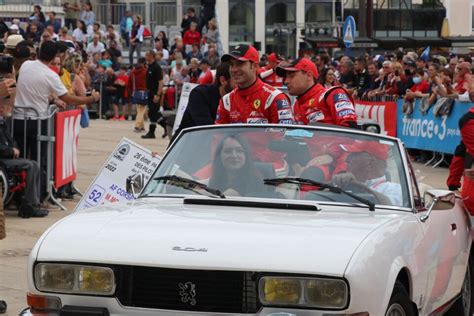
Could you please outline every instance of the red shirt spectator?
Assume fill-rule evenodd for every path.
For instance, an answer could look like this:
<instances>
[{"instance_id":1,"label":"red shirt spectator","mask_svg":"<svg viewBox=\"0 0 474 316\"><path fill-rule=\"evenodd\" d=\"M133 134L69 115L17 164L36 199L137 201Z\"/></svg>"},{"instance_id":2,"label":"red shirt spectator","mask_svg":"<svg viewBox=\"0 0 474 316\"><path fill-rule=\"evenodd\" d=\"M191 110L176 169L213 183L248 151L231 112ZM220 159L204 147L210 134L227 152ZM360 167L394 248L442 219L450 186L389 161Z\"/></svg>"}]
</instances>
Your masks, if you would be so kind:
<instances>
[{"instance_id":1,"label":"red shirt spectator","mask_svg":"<svg viewBox=\"0 0 474 316\"><path fill-rule=\"evenodd\" d=\"M201 34L196 30L197 26L194 22L190 24L192 25L191 26L190 29L185 32L183 37L183 41L184 45L191 45L196 43L199 45L201 41Z\"/></svg>"},{"instance_id":2,"label":"red shirt spectator","mask_svg":"<svg viewBox=\"0 0 474 316\"><path fill-rule=\"evenodd\" d=\"M128 86L127 84L129 94L127 95L132 95L134 90L135 91L145 91L147 90L146 81L147 69L144 65L138 64L132 71L128 80Z\"/></svg>"}]
</instances>

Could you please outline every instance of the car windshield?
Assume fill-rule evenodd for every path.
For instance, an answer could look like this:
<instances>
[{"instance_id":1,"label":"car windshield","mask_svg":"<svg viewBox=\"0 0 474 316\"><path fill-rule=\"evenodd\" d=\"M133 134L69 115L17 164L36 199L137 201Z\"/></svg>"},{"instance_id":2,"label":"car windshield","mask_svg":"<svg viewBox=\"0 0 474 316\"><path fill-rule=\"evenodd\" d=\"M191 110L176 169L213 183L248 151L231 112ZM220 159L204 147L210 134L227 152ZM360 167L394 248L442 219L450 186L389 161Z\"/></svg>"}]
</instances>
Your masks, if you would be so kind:
<instances>
[{"instance_id":1,"label":"car windshield","mask_svg":"<svg viewBox=\"0 0 474 316\"><path fill-rule=\"evenodd\" d=\"M324 204L342 203L407 207L411 206L401 153L397 142L389 138L341 130L310 127L246 126L227 126L225 127L210 127L185 131L171 148L143 191L143 196L164 195L203 195L215 198L243 197L267 199L285 199L314 201Z\"/></svg>"}]
</instances>

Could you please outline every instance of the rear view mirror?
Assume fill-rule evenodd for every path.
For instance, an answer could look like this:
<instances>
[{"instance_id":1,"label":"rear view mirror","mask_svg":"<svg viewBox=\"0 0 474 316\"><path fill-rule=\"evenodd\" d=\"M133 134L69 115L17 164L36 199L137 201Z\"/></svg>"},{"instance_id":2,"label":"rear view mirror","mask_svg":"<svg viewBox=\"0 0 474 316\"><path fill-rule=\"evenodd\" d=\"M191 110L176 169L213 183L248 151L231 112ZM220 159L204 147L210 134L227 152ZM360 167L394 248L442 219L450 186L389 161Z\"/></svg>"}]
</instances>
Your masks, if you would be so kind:
<instances>
[{"instance_id":1,"label":"rear view mirror","mask_svg":"<svg viewBox=\"0 0 474 316\"><path fill-rule=\"evenodd\" d=\"M128 177L126 181L126 189L127 193L131 194L135 197L137 197L139 193L140 193L144 186L144 175L142 174L137 173Z\"/></svg>"}]
</instances>

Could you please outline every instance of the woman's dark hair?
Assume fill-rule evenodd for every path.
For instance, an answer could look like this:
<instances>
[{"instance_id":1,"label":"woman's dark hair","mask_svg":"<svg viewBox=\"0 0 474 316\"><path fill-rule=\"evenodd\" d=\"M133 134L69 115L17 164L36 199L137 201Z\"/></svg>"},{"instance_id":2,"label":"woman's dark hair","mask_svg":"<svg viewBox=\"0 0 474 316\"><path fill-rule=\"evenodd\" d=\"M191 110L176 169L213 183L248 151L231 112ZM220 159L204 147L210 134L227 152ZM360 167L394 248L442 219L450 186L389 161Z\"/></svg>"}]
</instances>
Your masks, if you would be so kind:
<instances>
[{"instance_id":1,"label":"woman's dark hair","mask_svg":"<svg viewBox=\"0 0 474 316\"><path fill-rule=\"evenodd\" d=\"M79 25L80 23L79 29L84 33L82 34L87 34L87 28L84 21L83 20L79 20Z\"/></svg>"},{"instance_id":2,"label":"woman's dark hair","mask_svg":"<svg viewBox=\"0 0 474 316\"><path fill-rule=\"evenodd\" d=\"M50 62L54 59L59 52L59 48L56 42L52 41L45 41L41 46L39 52L39 57L38 55L39 60L43 61Z\"/></svg>"},{"instance_id":3,"label":"woman's dark hair","mask_svg":"<svg viewBox=\"0 0 474 316\"><path fill-rule=\"evenodd\" d=\"M230 189L234 189L242 195L246 195L246 193L255 192L259 186L263 184L261 177L252 160L250 148L247 141L239 135L226 135L218 144L213 161L212 174L209 180L209 186L223 191ZM246 157L244 166L237 172L235 179L230 183L231 180L222 163L221 156L224 144L227 139L232 139L238 142L242 147ZM258 182L260 177L260 183Z\"/></svg>"},{"instance_id":4,"label":"woman's dark hair","mask_svg":"<svg viewBox=\"0 0 474 316\"><path fill-rule=\"evenodd\" d=\"M440 72L444 74L446 76L450 77L451 80L453 80L454 75L452 70L448 68L442 68Z\"/></svg>"},{"instance_id":5,"label":"woman's dark hair","mask_svg":"<svg viewBox=\"0 0 474 316\"><path fill-rule=\"evenodd\" d=\"M216 68L216 81L218 86L222 85L220 83L220 82L219 78L222 76L227 80L231 79L230 78L230 65L227 63L219 63L217 67Z\"/></svg>"},{"instance_id":6,"label":"woman's dark hair","mask_svg":"<svg viewBox=\"0 0 474 316\"><path fill-rule=\"evenodd\" d=\"M89 7L90 11L94 10L92 9L92 5L90 1L87 1L83 4Z\"/></svg>"},{"instance_id":7,"label":"woman's dark hair","mask_svg":"<svg viewBox=\"0 0 474 316\"><path fill-rule=\"evenodd\" d=\"M163 48L168 49L169 43L169 41L167 37L165 32L163 31L158 32L163 36L161 40L162 40Z\"/></svg>"},{"instance_id":8,"label":"woman's dark hair","mask_svg":"<svg viewBox=\"0 0 474 316\"><path fill-rule=\"evenodd\" d=\"M326 67L322 69L318 79L318 82L323 85L326 83L326 79L327 75L330 70L334 72L334 69L331 67Z\"/></svg>"}]
</instances>

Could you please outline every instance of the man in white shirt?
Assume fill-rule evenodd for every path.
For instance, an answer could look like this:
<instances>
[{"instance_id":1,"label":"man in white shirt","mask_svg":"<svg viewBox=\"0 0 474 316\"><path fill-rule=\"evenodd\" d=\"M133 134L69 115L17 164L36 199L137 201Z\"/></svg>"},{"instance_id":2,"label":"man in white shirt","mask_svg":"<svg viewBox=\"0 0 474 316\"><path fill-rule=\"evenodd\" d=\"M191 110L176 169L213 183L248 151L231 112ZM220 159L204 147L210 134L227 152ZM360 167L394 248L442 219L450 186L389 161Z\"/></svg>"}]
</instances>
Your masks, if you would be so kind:
<instances>
[{"instance_id":1,"label":"man in white shirt","mask_svg":"<svg viewBox=\"0 0 474 316\"><path fill-rule=\"evenodd\" d=\"M95 53L100 53L100 54L105 51L105 45L101 42L100 41L100 37L98 34L94 34L93 37L93 41L87 45L86 52L87 54L91 56L92 55Z\"/></svg>"},{"instance_id":2,"label":"man in white shirt","mask_svg":"<svg viewBox=\"0 0 474 316\"><path fill-rule=\"evenodd\" d=\"M333 182L342 188L352 188L356 187L374 195L378 201L377 204L400 206L404 206L402 195L401 184L389 181L386 177L386 171L388 155L388 146L374 141L354 141L354 143L347 145L339 145L343 150L349 154L346 159L347 167L347 172L338 174L333 176Z\"/></svg>"},{"instance_id":3,"label":"man in white shirt","mask_svg":"<svg viewBox=\"0 0 474 316\"><path fill-rule=\"evenodd\" d=\"M60 107L64 107L67 105L87 104L97 102L100 98L100 94L94 91L91 96L83 97L68 95L67 90L61 81L59 75L49 68L49 64L59 54L59 47L57 43L52 41L46 41L41 45L38 57L38 60L24 62L20 69L17 84L17 91L13 110L14 128L14 137L18 144L22 157L30 157L34 160L38 159L37 137L40 133L45 136L47 125L48 109L51 95L58 96L54 103ZM41 142L41 160L46 159L47 147L47 142ZM47 161L38 161L42 170L46 168ZM41 187L41 197L45 198L45 187ZM41 121L41 131L38 131L37 119ZM45 184L44 178L40 183ZM24 146L26 146L26 152L24 152Z\"/></svg>"}]
</instances>

